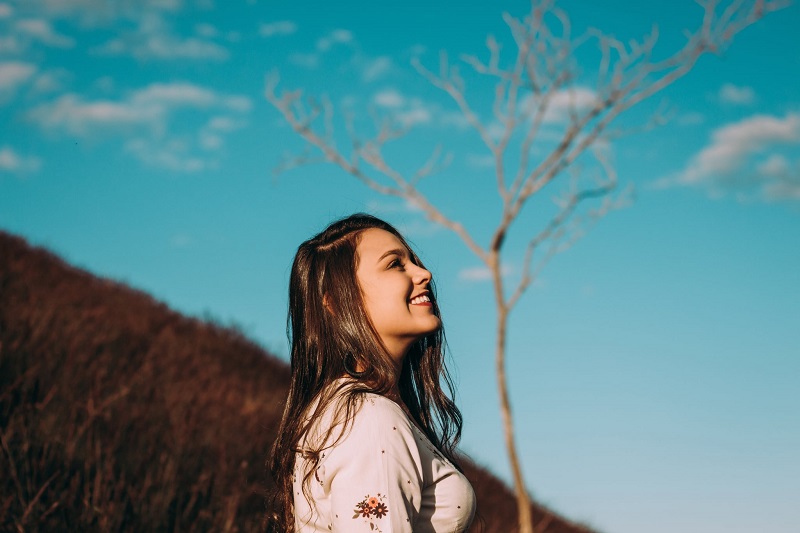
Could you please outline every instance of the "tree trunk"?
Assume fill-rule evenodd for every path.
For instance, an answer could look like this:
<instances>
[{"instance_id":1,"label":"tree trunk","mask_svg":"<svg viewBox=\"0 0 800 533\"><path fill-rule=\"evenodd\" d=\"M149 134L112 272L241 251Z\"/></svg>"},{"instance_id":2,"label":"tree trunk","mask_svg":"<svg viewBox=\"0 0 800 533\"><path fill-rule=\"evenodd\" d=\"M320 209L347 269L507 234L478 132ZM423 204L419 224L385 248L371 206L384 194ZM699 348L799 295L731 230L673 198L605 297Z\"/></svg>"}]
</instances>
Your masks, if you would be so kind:
<instances>
[{"instance_id":1,"label":"tree trunk","mask_svg":"<svg viewBox=\"0 0 800 533\"><path fill-rule=\"evenodd\" d=\"M514 428L506 376L505 362L506 344L506 334L508 319L508 309L504 298L501 271L499 259L495 252L491 268L493 273L497 312L496 353L496 373L498 390L506 447L513 478L518 510L519 533L534 533L530 499L527 492L517 451L514 433Z\"/></svg>"}]
</instances>

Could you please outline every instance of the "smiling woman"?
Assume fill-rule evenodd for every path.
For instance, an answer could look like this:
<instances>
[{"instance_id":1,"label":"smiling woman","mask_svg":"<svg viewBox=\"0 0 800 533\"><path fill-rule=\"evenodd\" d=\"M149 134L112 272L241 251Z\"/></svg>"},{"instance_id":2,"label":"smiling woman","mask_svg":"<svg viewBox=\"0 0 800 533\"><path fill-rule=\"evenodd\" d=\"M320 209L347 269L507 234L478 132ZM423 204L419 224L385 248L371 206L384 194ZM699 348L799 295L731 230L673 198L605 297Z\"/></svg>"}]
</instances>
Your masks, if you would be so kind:
<instances>
[{"instance_id":1,"label":"smiling woman","mask_svg":"<svg viewBox=\"0 0 800 533\"><path fill-rule=\"evenodd\" d=\"M428 287L431 281L431 274L411 257L409 250L397 235L383 229L369 228L361 234L356 251L359 259L356 277L361 290L365 309L372 324L390 355L400 368L404 357L411 345L421 337L434 332L441 327L441 321L434 309Z\"/></svg>"},{"instance_id":2,"label":"smiling woman","mask_svg":"<svg viewBox=\"0 0 800 533\"><path fill-rule=\"evenodd\" d=\"M396 229L375 217L358 213L334 223L298 248L291 273L289 321L292 376L278 439L273 447L270 464L275 483L269 529L273 531L316 532L320 531L433 533L467 531L475 509L474 492L455 461L454 449L461 432L461 414L451 399L453 388L443 361L444 334L431 276ZM441 381L447 385L449 395L442 390Z\"/></svg>"}]
</instances>

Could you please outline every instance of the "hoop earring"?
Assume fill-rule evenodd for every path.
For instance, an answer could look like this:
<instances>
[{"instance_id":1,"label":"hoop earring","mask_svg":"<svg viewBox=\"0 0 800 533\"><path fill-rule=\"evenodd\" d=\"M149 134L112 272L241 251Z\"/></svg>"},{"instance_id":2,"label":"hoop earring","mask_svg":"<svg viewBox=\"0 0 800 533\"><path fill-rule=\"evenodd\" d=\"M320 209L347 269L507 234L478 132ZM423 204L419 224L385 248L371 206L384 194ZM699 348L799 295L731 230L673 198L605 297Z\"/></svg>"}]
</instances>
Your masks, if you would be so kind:
<instances>
[{"instance_id":1,"label":"hoop earring","mask_svg":"<svg viewBox=\"0 0 800 533\"><path fill-rule=\"evenodd\" d=\"M345 356L343 365L346 373L351 377L355 379L359 379L364 377L368 371L358 372L352 368L351 358L354 360L352 353L348 352Z\"/></svg>"}]
</instances>

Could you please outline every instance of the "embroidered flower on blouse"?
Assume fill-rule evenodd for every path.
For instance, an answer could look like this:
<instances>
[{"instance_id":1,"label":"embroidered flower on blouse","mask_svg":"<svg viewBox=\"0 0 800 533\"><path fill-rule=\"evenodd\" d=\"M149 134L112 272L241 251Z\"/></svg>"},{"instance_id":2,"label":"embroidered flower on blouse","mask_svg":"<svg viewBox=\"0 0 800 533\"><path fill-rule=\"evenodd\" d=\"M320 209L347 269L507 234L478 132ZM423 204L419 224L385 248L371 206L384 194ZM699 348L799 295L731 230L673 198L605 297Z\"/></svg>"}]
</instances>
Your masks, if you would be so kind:
<instances>
[{"instance_id":1,"label":"embroidered flower on blouse","mask_svg":"<svg viewBox=\"0 0 800 533\"><path fill-rule=\"evenodd\" d=\"M379 493L374 496L367 495L364 499L355 505L353 519L364 518L366 522L370 524L370 530L378 533L382 533L373 519L380 519L388 514L388 508L384 501L384 496Z\"/></svg>"},{"instance_id":2,"label":"embroidered flower on blouse","mask_svg":"<svg viewBox=\"0 0 800 533\"><path fill-rule=\"evenodd\" d=\"M376 505L372 511L374 515L378 518L382 518L384 516L388 513L388 509L386 505L382 503L380 503Z\"/></svg>"}]
</instances>

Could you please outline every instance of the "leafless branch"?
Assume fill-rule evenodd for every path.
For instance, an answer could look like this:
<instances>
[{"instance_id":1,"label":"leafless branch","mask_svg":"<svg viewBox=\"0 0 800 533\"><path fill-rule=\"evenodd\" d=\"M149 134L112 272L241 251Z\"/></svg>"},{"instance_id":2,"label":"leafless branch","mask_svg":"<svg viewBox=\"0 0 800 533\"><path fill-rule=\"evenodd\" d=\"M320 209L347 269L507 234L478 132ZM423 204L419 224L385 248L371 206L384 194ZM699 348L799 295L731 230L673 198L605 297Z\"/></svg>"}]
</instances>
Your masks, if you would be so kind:
<instances>
[{"instance_id":1,"label":"leafless branch","mask_svg":"<svg viewBox=\"0 0 800 533\"><path fill-rule=\"evenodd\" d=\"M393 129L389 122L382 122L377 135L372 139L360 142L356 154L349 159L345 158L335 145L328 141L303 122L297 117L304 116L302 111L298 111L295 104L299 96L296 92L285 92L280 96L276 95L277 79L268 77L265 94L269 102L280 111L286 121L306 142L315 147L324 155L325 160L338 166L373 190L382 194L405 199L422 209L429 219L456 233L468 247L481 259L486 258L486 253L473 239L461 223L449 219L422 194L416 189L415 182L430 172L424 165L412 179L406 179L402 174L387 163L382 154L383 145L397 136L397 130ZM360 161L364 161L382 176L388 177L394 184L386 185L369 176L360 166Z\"/></svg>"}]
</instances>

